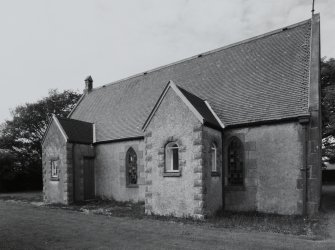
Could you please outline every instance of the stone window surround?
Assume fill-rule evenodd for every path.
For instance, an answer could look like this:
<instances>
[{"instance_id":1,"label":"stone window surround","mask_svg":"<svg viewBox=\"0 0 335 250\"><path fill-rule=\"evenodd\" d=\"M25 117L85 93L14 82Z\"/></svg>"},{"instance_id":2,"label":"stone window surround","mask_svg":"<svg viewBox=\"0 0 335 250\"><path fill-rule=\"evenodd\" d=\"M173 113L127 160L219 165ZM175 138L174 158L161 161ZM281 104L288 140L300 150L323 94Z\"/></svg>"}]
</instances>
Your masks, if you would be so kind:
<instances>
[{"instance_id":1,"label":"stone window surround","mask_svg":"<svg viewBox=\"0 0 335 250\"><path fill-rule=\"evenodd\" d=\"M50 180L53 181L59 181L60 168L59 165L60 163L59 162L60 160L58 156L52 156L54 157L49 157L50 167ZM55 166L57 174L58 175L53 175L53 172L52 167ZM52 165L56 162L58 163L56 165Z\"/></svg>"},{"instance_id":2,"label":"stone window surround","mask_svg":"<svg viewBox=\"0 0 335 250\"><path fill-rule=\"evenodd\" d=\"M218 166L221 164L218 164L219 157L218 156L218 152L219 148L218 145L219 145L216 139L213 139L210 145L209 152L209 153L211 157L211 176L214 177L218 177L220 176L220 172L218 168ZM213 171L212 160L213 146L215 146L216 150L215 149L215 154L216 166L215 171Z\"/></svg>"},{"instance_id":3,"label":"stone window surround","mask_svg":"<svg viewBox=\"0 0 335 250\"><path fill-rule=\"evenodd\" d=\"M165 172L167 173L176 172L180 172L179 167L179 147L178 143L174 142L169 142L165 147ZM174 152L177 151L177 161L178 159L177 166L177 170L173 169L174 167L175 161L174 156ZM167 162L168 164L168 160L170 160L171 166L170 165L168 170Z\"/></svg>"},{"instance_id":4,"label":"stone window surround","mask_svg":"<svg viewBox=\"0 0 335 250\"><path fill-rule=\"evenodd\" d=\"M225 177L226 175L225 182L225 189L228 191L246 191L245 180L245 173L246 169L245 168L246 164L245 147L245 135L243 134L234 134L230 135L227 141L224 152L225 152L225 155L227 155L225 162L227 167L225 169ZM241 142L242 146L242 151L243 157L242 155L243 165L243 184L238 186L229 185L228 180L228 163L229 165L228 158L228 149L231 142L231 141L236 138Z\"/></svg>"},{"instance_id":5,"label":"stone window surround","mask_svg":"<svg viewBox=\"0 0 335 250\"><path fill-rule=\"evenodd\" d=\"M128 188L139 188L140 169L141 167L141 160L143 156L143 151L139 150L138 145L139 144L132 144L124 146L123 157L119 156L120 160L120 163L119 163L122 170L123 174L124 177L121 178L125 178L125 184L122 184L122 186L125 185L127 189ZM136 154L137 158L137 178L138 176L137 184L133 184L129 185L127 182L126 162L126 155L128 151L131 147L132 148Z\"/></svg>"},{"instance_id":6,"label":"stone window surround","mask_svg":"<svg viewBox=\"0 0 335 250\"><path fill-rule=\"evenodd\" d=\"M125 168L126 172L125 170L126 177L125 175L126 181L126 187L129 188L137 188L139 187L138 182L139 173L138 166L138 154L133 146L128 146L130 147L126 150L125 159ZM136 163L137 167L136 165L137 183L135 184L130 184L128 180L128 176L127 169L128 171L127 165L128 167L127 160L127 156L130 149L134 150L133 151L136 155Z\"/></svg>"},{"instance_id":7,"label":"stone window surround","mask_svg":"<svg viewBox=\"0 0 335 250\"><path fill-rule=\"evenodd\" d=\"M164 156L163 160L164 162L163 177L181 177L182 175L182 166L185 165L185 161L182 160L182 151L183 153L186 149L184 145L183 147L182 141L174 136L170 136L163 144L160 150L164 152ZM166 171L166 146L170 143L175 143L177 144L179 149L178 152L178 156L179 160L178 164L179 170L174 172L170 172Z\"/></svg>"}]
</instances>

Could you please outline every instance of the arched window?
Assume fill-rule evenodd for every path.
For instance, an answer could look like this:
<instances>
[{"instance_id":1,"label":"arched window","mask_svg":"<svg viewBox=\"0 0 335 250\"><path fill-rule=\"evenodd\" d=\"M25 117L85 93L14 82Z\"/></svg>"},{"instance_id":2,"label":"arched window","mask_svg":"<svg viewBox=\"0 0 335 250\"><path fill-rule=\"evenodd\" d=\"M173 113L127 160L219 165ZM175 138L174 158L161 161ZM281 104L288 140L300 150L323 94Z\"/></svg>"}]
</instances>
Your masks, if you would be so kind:
<instances>
[{"instance_id":1,"label":"arched window","mask_svg":"<svg viewBox=\"0 0 335 250\"><path fill-rule=\"evenodd\" d=\"M179 172L179 147L175 142L171 142L167 144L165 150L165 171L168 172Z\"/></svg>"},{"instance_id":2,"label":"arched window","mask_svg":"<svg viewBox=\"0 0 335 250\"><path fill-rule=\"evenodd\" d=\"M231 141L228 148L228 185L235 186L243 186L244 182L244 161L243 146L240 140L236 137L234 137Z\"/></svg>"},{"instance_id":3,"label":"arched window","mask_svg":"<svg viewBox=\"0 0 335 250\"><path fill-rule=\"evenodd\" d=\"M129 148L126 154L126 177L127 185L136 185L137 183L137 157L136 153L132 147L130 148Z\"/></svg>"},{"instance_id":4,"label":"arched window","mask_svg":"<svg viewBox=\"0 0 335 250\"><path fill-rule=\"evenodd\" d=\"M212 143L211 146L211 171L213 172L217 172L217 147L215 143Z\"/></svg>"}]
</instances>

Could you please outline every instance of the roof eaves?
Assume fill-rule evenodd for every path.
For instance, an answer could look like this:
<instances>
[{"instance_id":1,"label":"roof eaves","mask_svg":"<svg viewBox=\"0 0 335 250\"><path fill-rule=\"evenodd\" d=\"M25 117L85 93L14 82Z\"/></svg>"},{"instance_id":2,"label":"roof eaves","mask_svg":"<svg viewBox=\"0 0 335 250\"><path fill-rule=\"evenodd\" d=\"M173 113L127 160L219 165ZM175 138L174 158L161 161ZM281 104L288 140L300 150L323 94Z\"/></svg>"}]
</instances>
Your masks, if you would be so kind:
<instances>
[{"instance_id":1,"label":"roof eaves","mask_svg":"<svg viewBox=\"0 0 335 250\"><path fill-rule=\"evenodd\" d=\"M171 87L177 94L187 106L194 114L201 123L203 124L204 120L204 118L199 112L187 98L182 92L176 84L172 81L170 81L170 85Z\"/></svg>"},{"instance_id":2,"label":"roof eaves","mask_svg":"<svg viewBox=\"0 0 335 250\"><path fill-rule=\"evenodd\" d=\"M298 121L302 118L310 117L310 114L308 113L304 114L302 114L294 116L286 117L275 119L264 120L258 121L251 121L242 123L226 125L225 127L226 129L243 127L250 126L257 126L273 124L278 123L292 122L293 121L300 122Z\"/></svg>"},{"instance_id":3,"label":"roof eaves","mask_svg":"<svg viewBox=\"0 0 335 250\"><path fill-rule=\"evenodd\" d=\"M41 145L43 145L47 134L50 128L51 124L53 120L53 119L54 118L50 117L49 116L48 123L47 127L44 133L41 141Z\"/></svg>"},{"instance_id":4,"label":"roof eaves","mask_svg":"<svg viewBox=\"0 0 335 250\"><path fill-rule=\"evenodd\" d=\"M70 143L81 144L86 145L90 145L93 143L89 142L85 142L73 140L69 140L66 142Z\"/></svg>"},{"instance_id":5,"label":"roof eaves","mask_svg":"<svg viewBox=\"0 0 335 250\"><path fill-rule=\"evenodd\" d=\"M92 130L93 134L93 143L97 142L96 141L96 127L95 123L93 123L92 128L93 132Z\"/></svg>"},{"instance_id":6,"label":"roof eaves","mask_svg":"<svg viewBox=\"0 0 335 250\"><path fill-rule=\"evenodd\" d=\"M144 123L142 127L142 130L145 131L151 120L156 111L160 105L170 86L170 80L167 85L165 87L157 101L150 113L148 117Z\"/></svg>"},{"instance_id":7,"label":"roof eaves","mask_svg":"<svg viewBox=\"0 0 335 250\"><path fill-rule=\"evenodd\" d=\"M210 122L205 121L204 124L204 126L209 127L215 129L219 131L223 131L223 128L222 127L217 125Z\"/></svg>"},{"instance_id":8,"label":"roof eaves","mask_svg":"<svg viewBox=\"0 0 335 250\"><path fill-rule=\"evenodd\" d=\"M71 118L65 117L67 118L59 117L56 119L61 120L65 120L69 121L70 119L70 121L83 123L92 124L93 126L94 123L93 122L89 122L81 120Z\"/></svg>"},{"instance_id":9,"label":"roof eaves","mask_svg":"<svg viewBox=\"0 0 335 250\"><path fill-rule=\"evenodd\" d=\"M225 127L223 123L219 118L210 105L206 99L205 101L204 101L206 105L213 115L217 121L220 125L222 129Z\"/></svg>"},{"instance_id":10,"label":"roof eaves","mask_svg":"<svg viewBox=\"0 0 335 250\"><path fill-rule=\"evenodd\" d=\"M139 140L143 140L144 138L144 136L137 136L133 137L121 138L115 139L100 141L98 141L92 144L96 145L101 144L105 144L119 142L128 141Z\"/></svg>"},{"instance_id":11,"label":"roof eaves","mask_svg":"<svg viewBox=\"0 0 335 250\"><path fill-rule=\"evenodd\" d=\"M86 95L86 93L82 94L82 95L77 102L74 107L68 115L67 118L70 118L73 112L74 112L81 102Z\"/></svg>"},{"instance_id":12,"label":"roof eaves","mask_svg":"<svg viewBox=\"0 0 335 250\"><path fill-rule=\"evenodd\" d=\"M57 126L61 132L66 142L68 142L69 139L63 128L60 123L56 116L53 114L53 119L55 122Z\"/></svg>"}]
</instances>

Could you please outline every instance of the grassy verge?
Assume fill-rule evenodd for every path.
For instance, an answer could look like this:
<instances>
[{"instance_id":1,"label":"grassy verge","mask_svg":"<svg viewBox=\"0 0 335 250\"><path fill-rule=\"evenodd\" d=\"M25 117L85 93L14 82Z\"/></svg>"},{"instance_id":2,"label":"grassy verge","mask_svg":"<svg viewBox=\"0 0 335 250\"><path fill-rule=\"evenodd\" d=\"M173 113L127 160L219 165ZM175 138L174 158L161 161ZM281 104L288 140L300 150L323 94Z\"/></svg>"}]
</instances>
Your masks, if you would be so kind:
<instances>
[{"instance_id":1,"label":"grassy verge","mask_svg":"<svg viewBox=\"0 0 335 250\"><path fill-rule=\"evenodd\" d=\"M269 214L254 212L241 212L219 211L216 215L209 217L204 220L197 220L190 218L178 218L171 216L165 216L155 215L147 216L144 212L144 203L120 202L109 200L96 200L92 201L68 206L60 205L48 205L52 207L59 207L87 213L103 215L107 216L126 217L141 219L154 219L164 221L168 221L187 224L194 224L210 226L211 227L224 228L233 230L248 231L268 232L306 236L312 239L325 239L327 236L326 215L322 213L312 218L308 218L301 216L292 216Z\"/></svg>"},{"instance_id":2,"label":"grassy verge","mask_svg":"<svg viewBox=\"0 0 335 250\"><path fill-rule=\"evenodd\" d=\"M300 235L307 236L314 239L323 239L327 237L326 231L326 218L325 214L320 214L311 218L300 216L294 216L270 214L267 214L255 212L239 212L221 211L216 214L218 215L208 218L208 222L216 227L220 227L237 229L241 229L249 231L270 232L286 234Z\"/></svg>"},{"instance_id":3,"label":"grassy verge","mask_svg":"<svg viewBox=\"0 0 335 250\"><path fill-rule=\"evenodd\" d=\"M300 216L289 216L270 214L266 214L254 212L238 212L220 211L216 214L203 220L197 220L190 218L178 218L171 216L165 216L155 215L147 216L144 212L144 203L120 202L112 200L91 200L93 201L79 203L66 206L61 204L45 205L50 208L59 208L76 211L88 214L95 214L107 216L126 217L141 219L152 219L188 224L195 224L232 230L249 231L270 232L306 236L312 239L324 239L328 237L327 232L327 214L321 212L316 216L312 218L307 218ZM0 194L0 200L12 200L28 202L38 202L42 200L41 193L28 192L26 193L12 193Z\"/></svg>"},{"instance_id":4,"label":"grassy verge","mask_svg":"<svg viewBox=\"0 0 335 250\"><path fill-rule=\"evenodd\" d=\"M83 202L79 202L75 204L68 205L68 206L61 204L50 204L45 206L51 207L55 207L87 213L103 215L107 216L126 217L136 218L141 219L145 217L144 208L144 202L137 202L139 203L131 202L120 202L112 200L93 200L91 201Z\"/></svg>"}]
</instances>

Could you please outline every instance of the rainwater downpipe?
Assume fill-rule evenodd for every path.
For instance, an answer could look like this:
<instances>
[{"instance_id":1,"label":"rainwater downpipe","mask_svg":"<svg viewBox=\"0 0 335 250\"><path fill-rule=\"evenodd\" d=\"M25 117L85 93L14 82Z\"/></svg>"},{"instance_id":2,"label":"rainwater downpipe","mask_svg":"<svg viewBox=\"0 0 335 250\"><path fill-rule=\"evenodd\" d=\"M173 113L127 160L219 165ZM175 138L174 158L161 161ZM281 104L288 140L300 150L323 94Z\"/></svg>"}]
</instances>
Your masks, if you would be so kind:
<instances>
[{"instance_id":1,"label":"rainwater downpipe","mask_svg":"<svg viewBox=\"0 0 335 250\"><path fill-rule=\"evenodd\" d=\"M72 189L73 195L73 202L74 204L76 200L76 196L75 194L76 190L75 185L76 184L75 181L76 177L75 179L75 145L76 144L72 143L72 168L73 174L72 172L73 176L73 182L72 186L73 185Z\"/></svg>"},{"instance_id":2,"label":"rainwater downpipe","mask_svg":"<svg viewBox=\"0 0 335 250\"><path fill-rule=\"evenodd\" d=\"M221 141L222 139L221 148L221 169L222 187L222 209L224 212L225 208L225 153L224 136L224 131L222 128L221 133Z\"/></svg>"},{"instance_id":3,"label":"rainwater downpipe","mask_svg":"<svg viewBox=\"0 0 335 250\"><path fill-rule=\"evenodd\" d=\"M308 138L309 140L308 131L308 127L307 127L309 123L309 116L305 116L307 117L301 117L299 118L299 122L302 126L303 130L303 144L302 142L303 148L303 167L300 169L302 173L303 181L303 215L306 216L308 212L308 208L307 210L308 204Z\"/></svg>"}]
</instances>

